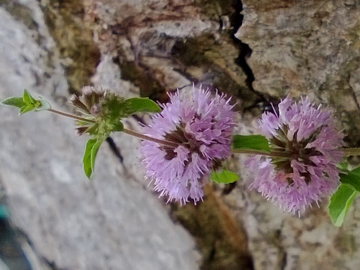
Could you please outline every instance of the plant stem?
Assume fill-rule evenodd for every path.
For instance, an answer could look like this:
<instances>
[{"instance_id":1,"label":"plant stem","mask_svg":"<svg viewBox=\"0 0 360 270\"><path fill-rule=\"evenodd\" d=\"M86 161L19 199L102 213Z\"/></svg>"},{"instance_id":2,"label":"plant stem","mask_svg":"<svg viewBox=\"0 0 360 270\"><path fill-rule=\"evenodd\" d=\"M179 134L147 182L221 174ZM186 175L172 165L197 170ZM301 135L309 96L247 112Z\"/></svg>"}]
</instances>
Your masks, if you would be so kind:
<instances>
[{"instance_id":1,"label":"plant stem","mask_svg":"<svg viewBox=\"0 0 360 270\"><path fill-rule=\"evenodd\" d=\"M70 118L77 120L78 120L91 123L96 123L96 121L88 119L81 117L71 114L55 110L50 108L49 110L48 108L48 111L56 114Z\"/></svg>"},{"instance_id":2,"label":"plant stem","mask_svg":"<svg viewBox=\"0 0 360 270\"><path fill-rule=\"evenodd\" d=\"M287 153L272 152L268 152L253 150L238 149L236 150L232 150L233 153L244 154L260 155L264 156L273 157L287 157L290 155Z\"/></svg>"},{"instance_id":3,"label":"plant stem","mask_svg":"<svg viewBox=\"0 0 360 270\"><path fill-rule=\"evenodd\" d=\"M344 156L360 156L360 148L343 148L338 150L342 151Z\"/></svg>"},{"instance_id":4,"label":"plant stem","mask_svg":"<svg viewBox=\"0 0 360 270\"><path fill-rule=\"evenodd\" d=\"M289 154L287 153L271 152L267 152L252 150L248 150L238 149L236 150L232 150L233 153L246 154L260 155L272 157L289 157ZM360 148L341 148L338 150L342 152L344 156L360 156Z\"/></svg>"},{"instance_id":5,"label":"plant stem","mask_svg":"<svg viewBox=\"0 0 360 270\"><path fill-rule=\"evenodd\" d=\"M124 128L123 132L130 135L137 137L141 139L150 141L171 147L178 147L178 144L169 141L157 139L128 129ZM237 149L232 151L233 153L244 154L249 154L266 156L271 157L286 157L290 156L286 153L274 152L268 152L253 150ZM96 123L96 121L71 114L55 110L50 108L48 111L53 113L80 121L92 123ZM360 156L360 148L340 148L344 156Z\"/></svg>"},{"instance_id":6,"label":"plant stem","mask_svg":"<svg viewBox=\"0 0 360 270\"><path fill-rule=\"evenodd\" d=\"M144 140L148 140L157 143L167 146L171 147L175 147L175 148L179 146L177 143L170 142L168 141L162 140L147 136L131 130L124 128L123 131L125 133L139 138Z\"/></svg>"}]
</instances>

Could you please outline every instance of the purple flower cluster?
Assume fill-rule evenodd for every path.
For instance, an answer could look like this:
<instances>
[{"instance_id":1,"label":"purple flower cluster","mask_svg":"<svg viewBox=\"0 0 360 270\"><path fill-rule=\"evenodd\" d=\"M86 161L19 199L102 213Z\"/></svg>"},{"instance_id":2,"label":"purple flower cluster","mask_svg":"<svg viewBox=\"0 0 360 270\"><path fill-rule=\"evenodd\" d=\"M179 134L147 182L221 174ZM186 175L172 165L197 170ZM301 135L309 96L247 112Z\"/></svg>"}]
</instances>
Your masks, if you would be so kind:
<instances>
[{"instance_id":1,"label":"purple flower cluster","mask_svg":"<svg viewBox=\"0 0 360 270\"><path fill-rule=\"evenodd\" d=\"M194 87L191 96L180 96L179 92L170 96L170 103L162 106L163 111L153 117L152 122L142 131L145 135L171 143L171 145L166 145L146 140L142 142L141 150L147 178L154 182L154 190L160 192L160 196L167 196L169 201L175 200L185 205L191 199L195 204L204 197L202 187L208 179L209 172L224 159L230 155L230 144L236 113L232 111L233 105L230 105L230 99L225 99L225 96L216 93L213 97L208 90L204 90Z\"/></svg>"},{"instance_id":2,"label":"purple flower cluster","mask_svg":"<svg viewBox=\"0 0 360 270\"><path fill-rule=\"evenodd\" d=\"M335 190L339 183L339 175L336 165L342 158L341 152L336 149L342 145L342 136L336 130L330 110L321 108L321 105L317 107L310 103L308 98L303 99L298 103L294 103L288 96L279 105L279 114L264 113L260 121L260 132L269 139L272 157L251 157L247 162L249 169L254 172L254 180L249 188L257 189L263 196L272 201L283 210L295 213L303 212L306 207L326 196L330 196Z\"/></svg>"}]
</instances>

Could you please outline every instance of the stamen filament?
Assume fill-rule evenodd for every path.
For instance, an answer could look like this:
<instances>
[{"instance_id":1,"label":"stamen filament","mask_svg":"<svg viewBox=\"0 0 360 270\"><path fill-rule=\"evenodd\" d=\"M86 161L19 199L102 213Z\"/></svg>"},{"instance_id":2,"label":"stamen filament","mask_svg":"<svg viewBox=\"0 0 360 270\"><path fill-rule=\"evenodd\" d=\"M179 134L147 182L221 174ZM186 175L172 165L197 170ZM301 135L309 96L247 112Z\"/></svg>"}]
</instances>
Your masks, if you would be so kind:
<instances>
[{"instance_id":1,"label":"stamen filament","mask_svg":"<svg viewBox=\"0 0 360 270\"><path fill-rule=\"evenodd\" d=\"M168 141L158 139L136 132L135 131L124 128L123 131L125 133L139 138L145 140L151 141L157 143L174 148L178 147L179 145L176 143L175 143Z\"/></svg>"}]
</instances>

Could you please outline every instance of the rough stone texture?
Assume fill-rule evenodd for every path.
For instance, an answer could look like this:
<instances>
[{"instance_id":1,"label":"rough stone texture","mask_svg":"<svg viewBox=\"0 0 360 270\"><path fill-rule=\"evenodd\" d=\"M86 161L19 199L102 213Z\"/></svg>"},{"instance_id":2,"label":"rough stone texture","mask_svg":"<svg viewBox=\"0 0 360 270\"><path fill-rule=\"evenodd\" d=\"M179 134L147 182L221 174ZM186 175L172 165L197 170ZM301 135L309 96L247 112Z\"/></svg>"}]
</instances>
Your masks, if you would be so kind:
<instances>
[{"instance_id":1,"label":"rough stone texture","mask_svg":"<svg viewBox=\"0 0 360 270\"><path fill-rule=\"evenodd\" d=\"M276 96L283 96L289 93L296 96L303 94L309 95L315 100L330 104L336 107L339 117L346 131L350 133L348 143L352 145L359 144L358 136L352 135L353 130L359 128L354 123L358 122L359 98L359 91L356 79L359 68L359 34L360 24L359 20L360 10L355 1L244 1L244 21L236 36L251 47L252 53L248 63L254 72L255 78L253 86L258 91Z\"/></svg>"},{"instance_id":2,"label":"rough stone texture","mask_svg":"<svg viewBox=\"0 0 360 270\"><path fill-rule=\"evenodd\" d=\"M137 158L134 153L139 141L122 134L116 137L125 146L121 149L125 159L123 168L109 150L105 143L100 150L93 181L88 181L82 171L81 158L86 138L75 138L73 128L74 122L45 112L28 114L18 118L16 110L1 107L0 158L0 180L3 186L12 216L12 222L27 236L33 250L41 262L33 269L46 269L46 265L60 269L197 269L199 256L195 250L194 242L186 231L178 225L174 224L160 201L137 182L143 182L141 171L137 165ZM67 81L56 50L56 45L48 33L38 1L28 1L15 2L34 22L37 28L31 29L13 15L14 1L0 8L0 78L1 86L0 99L14 95L20 95L22 90L26 88L33 93L38 93L50 100L54 106L66 110L62 102L68 95ZM113 87L127 94L126 82L119 82L118 66L108 65L105 58L99 66L93 81L104 84L104 80ZM106 74L115 68L112 75Z\"/></svg>"},{"instance_id":3,"label":"rough stone texture","mask_svg":"<svg viewBox=\"0 0 360 270\"><path fill-rule=\"evenodd\" d=\"M359 25L360 10L355 1L261 1L243 0L243 8L244 22L236 35L242 42L247 43L252 50L251 56L247 61L254 74L255 79L253 83L254 89L267 95L282 97L288 94L292 96L308 95L315 101L330 104L335 108L339 123L347 133L346 142L352 146L358 146L359 118ZM359 262L360 231L358 227L359 217L359 199L355 199L354 206L341 229L333 227L326 213L326 202L322 203L320 210L315 206L299 218L284 214L253 192L245 193L238 188L229 200L242 212L249 238L249 247L254 258L256 269L358 269ZM240 201L241 195L246 198ZM249 184L245 182L244 187Z\"/></svg>"},{"instance_id":4,"label":"rough stone texture","mask_svg":"<svg viewBox=\"0 0 360 270\"><path fill-rule=\"evenodd\" d=\"M256 116L269 107L269 101L276 101L287 94L294 96L307 94L315 101L329 104L335 108L339 123L346 132L346 143L350 146L359 146L360 119L359 8L356 1L291 1L219 0L173 1L162 0L146 1L92 0L58 1L8 0L1 2L0 17L0 63L1 98L20 93L23 88L41 93L64 110L70 110L65 103L69 90L76 93L83 84L89 83L110 88L126 96L148 96L160 102L167 101L167 92L190 87L192 82L201 83L232 95L239 103L236 108L242 116L238 133L256 133ZM88 182L81 171L81 154L86 138L73 138L71 121L44 113L17 118L13 110L0 107L1 119L0 179L4 186L12 214L12 222L26 234L31 242L27 247L40 259L37 263L39 269L55 264L58 268L77 269L280 269L357 269L359 264L359 231L358 227L360 200L356 199L343 228L333 228L325 211L326 201L318 208L310 209L300 218L283 213L256 193L246 190L249 184L242 156L229 159L228 168L242 172L242 179L232 191L228 186L206 186L206 198L202 204L180 208L175 205L166 206L148 191L137 164L137 140L124 135L114 136L124 158L124 166L120 165L105 144L100 151L94 181ZM193 239L169 218L169 214L192 234ZM133 118L125 122L130 128L138 129L139 125ZM194 239L201 254L201 259L194 249Z\"/></svg>"},{"instance_id":5,"label":"rough stone texture","mask_svg":"<svg viewBox=\"0 0 360 270\"><path fill-rule=\"evenodd\" d=\"M228 32L232 32L224 26L224 30L219 30L219 21L209 18L204 9L202 1L161 1L156 2L140 1L135 5L131 5L125 1L115 1L104 0L91 2L87 7L88 21L97 20L93 27L95 43L99 46L102 57L109 65L117 64L120 68L121 78L129 83L129 92L139 91L141 95L163 102L167 100L167 92L191 87L191 82L200 83L206 86L219 89L235 96L246 97L237 108L242 111L247 106L253 105L256 95L247 89L245 83L246 77L239 66L234 60L239 56L239 50ZM197 240L197 245L202 254L201 269L209 270L214 269L253 269L252 259L247 247L247 237L240 220L236 220L223 201L220 194L215 193L210 185L204 202L200 205L181 208L173 204L171 210L173 218L183 224ZM229 19L229 11L225 9L218 14L225 13L223 20ZM227 1L227 8L233 12L231 1ZM215 5L210 1L208 11ZM100 85L106 81L96 82ZM137 126L130 121L133 128Z\"/></svg>"},{"instance_id":6,"label":"rough stone texture","mask_svg":"<svg viewBox=\"0 0 360 270\"><path fill-rule=\"evenodd\" d=\"M229 34L229 25L223 23L223 29L220 29L219 18L213 20L205 13L218 4L217 2L209 7L205 6L203 1L140 1L130 4L126 1L101 0L93 2L87 6L88 20L98 20L94 27L94 39L100 48L101 54L111 56L120 67L123 79L131 82L133 86L139 87L140 94L161 101L167 100L164 93L185 87L193 82L208 85L234 95L246 97L241 104L243 108L253 104L254 94L246 88L245 81L246 77L239 66L233 61L239 56L239 50ZM229 10L220 11L218 16L225 12L223 22L229 20ZM227 8L234 12L231 6L231 1L225 1Z\"/></svg>"}]
</instances>

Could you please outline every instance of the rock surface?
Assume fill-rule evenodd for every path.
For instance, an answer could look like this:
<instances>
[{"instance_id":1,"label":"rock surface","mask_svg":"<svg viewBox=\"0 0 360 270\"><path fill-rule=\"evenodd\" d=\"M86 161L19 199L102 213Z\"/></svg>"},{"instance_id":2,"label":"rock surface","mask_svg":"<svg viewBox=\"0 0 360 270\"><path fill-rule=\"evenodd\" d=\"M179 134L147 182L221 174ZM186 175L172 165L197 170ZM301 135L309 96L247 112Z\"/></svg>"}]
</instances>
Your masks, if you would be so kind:
<instances>
[{"instance_id":1,"label":"rock surface","mask_svg":"<svg viewBox=\"0 0 360 270\"><path fill-rule=\"evenodd\" d=\"M63 110L71 110L65 102L71 92L77 92L85 83L107 87L125 96L148 96L160 102L166 102L168 92L191 87L193 81L231 94L239 103L236 107L242 119L238 132L243 134L256 132L256 117L269 107L269 101L277 102L288 93L292 96L309 95L313 101L326 103L335 108L339 123L346 133L345 142L350 146L359 146L360 119L359 44L360 8L356 0L332 1L243 0L150 1L86 0L63 1L7 0L0 3L0 65L1 99L11 95L19 95L24 88L42 95ZM242 179L233 190L222 186L207 185L205 201L200 205L180 208L176 205L166 206L150 192L138 166L137 140L124 135L116 135L114 139L124 157L123 167L105 144L100 150L93 182L86 181L80 165L85 139L73 137L73 122L44 112L17 117L14 110L0 106L1 119L0 146L0 178L12 215L11 221L23 234L23 247L35 269L215 269L356 269L359 264L359 199L355 200L344 226L340 228L332 226L326 212L326 202L309 210L299 218L282 212L255 192L246 190L249 184L243 156L236 156L229 161L229 168L242 172ZM130 118L125 124L132 128L138 129L138 122ZM182 223L187 231L172 220Z\"/></svg>"},{"instance_id":2,"label":"rock surface","mask_svg":"<svg viewBox=\"0 0 360 270\"><path fill-rule=\"evenodd\" d=\"M33 264L34 269L117 269L197 269L199 256L195 250L194 242L183 228L173 223L162 203L138 182L142 182L142 174L137 165L137 156L133 154L139 142L125 135L115 138L127 146L121 149L125 159L123 168L105 144L101 148L96 166L96 173L92 181L88 181L82 171L81 158L86 138L75 138L73 129L74 125L73 121L56 116L46 112L30 114L18 117L16 110L1 107L0 158L0 179L3 186L12 216L12 222L27 236L33 250L41 263L37 266ZM33 93L37 93L49 99L54 106L63 110L70 110L62 103L68 96L68 84L54 43L44 22L43 14L37 1L20 1L15 3L32 19L36 29L30 29L14 16L14 3L10 2L0 8L0 22L2 26L0 30L0 74L1 88L0 99L10 96L19 95L24 87ZM112 82L103 74L96 74L94 80ZM106 58L98 67L98 73L106 64ZM119 91L127 91L127 87L121 87ZM108 67L104 72L110 72ZM119 72L115 70L112 76ZM119 85L108 85L114 87Z\"/></svg>"},{"instance_id":3,"label":"rock surface","mask_svg":"<svg viewBox=\"0 0 360 270\"><path fill-rule=\"evenodd\" d=\"M328 104L335 108L339 122L346 134L345 140L349 146L359 146L359 85L358 81L359 63L359 36L360 10L356 1L261 1L243 0L243 9L244 21L236 35L242 42L247 43L253 52L247 61L254 74L253 88L266 95L282 97L288 94L292 96L309 95L315 102ZM249 247L254 258L256 269L358 269L359 261L360 232L359 228L359 198L355 199L354 205L343 226L339 228L333 227L326 213L326 201L322 202L320 210L315 206L300 218L282 213L268 202L259 199L253 192L243 195L248 196L243 214L249 238ZM237 200L237 206L245 204Z\"/></svg>"}]
</instances>

